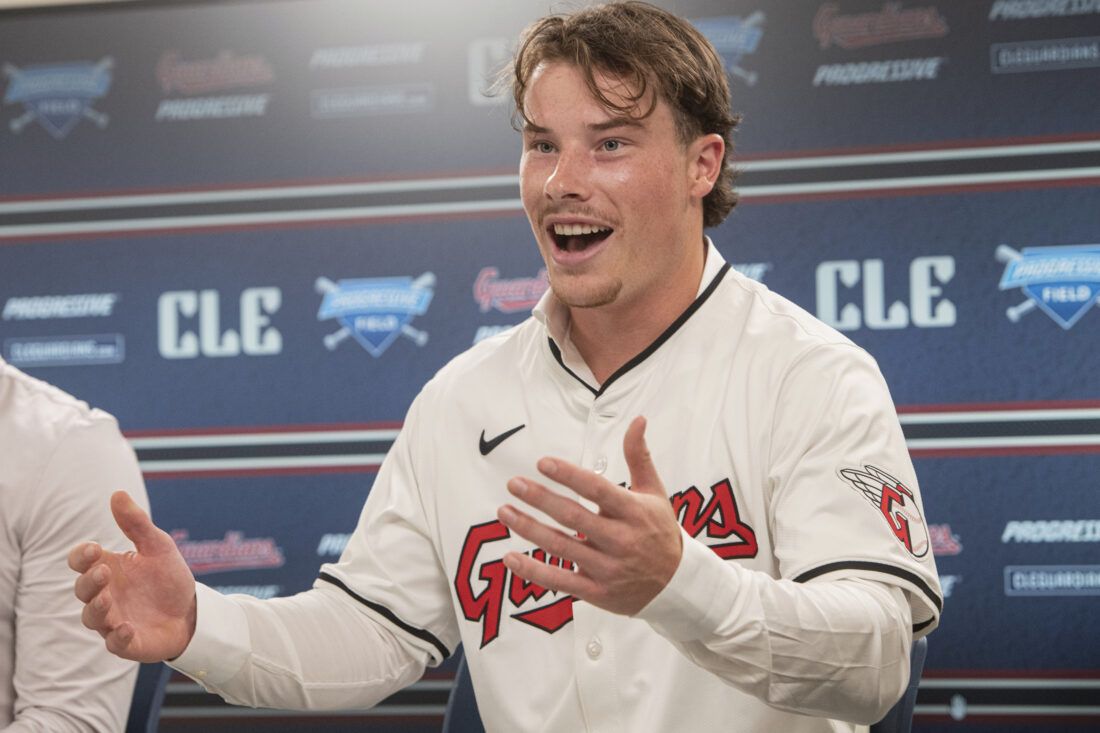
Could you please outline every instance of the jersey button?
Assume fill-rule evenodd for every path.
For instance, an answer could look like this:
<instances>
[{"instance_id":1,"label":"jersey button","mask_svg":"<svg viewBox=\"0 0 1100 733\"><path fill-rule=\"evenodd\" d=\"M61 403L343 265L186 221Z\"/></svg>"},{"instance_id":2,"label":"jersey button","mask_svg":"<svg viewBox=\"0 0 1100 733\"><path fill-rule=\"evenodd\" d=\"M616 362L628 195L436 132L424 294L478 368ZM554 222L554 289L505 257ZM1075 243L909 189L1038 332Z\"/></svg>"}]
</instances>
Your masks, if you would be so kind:
<instances>
[{"instance_id":1,"label":"jersey button","mask_svg":"<svg viewBox=\"0 0 1100 733\"><path fill-rule=\"evenodd\" d=\"M594 472L598 474L603 474L607 467L607 459L603 456L599 456L595 461L593 467Z\"/></svg>"},{"instance_id":2,"label":"jersey button","mask_svg":"<svg viewBox=\"0 0 1100 733\"><path fill-rule=\"evenodd\" d=\"M602 655L602 646L598 638L593 638L586 646L586 652L590 659L596 660Z\"/></svg>"}]
</instances>

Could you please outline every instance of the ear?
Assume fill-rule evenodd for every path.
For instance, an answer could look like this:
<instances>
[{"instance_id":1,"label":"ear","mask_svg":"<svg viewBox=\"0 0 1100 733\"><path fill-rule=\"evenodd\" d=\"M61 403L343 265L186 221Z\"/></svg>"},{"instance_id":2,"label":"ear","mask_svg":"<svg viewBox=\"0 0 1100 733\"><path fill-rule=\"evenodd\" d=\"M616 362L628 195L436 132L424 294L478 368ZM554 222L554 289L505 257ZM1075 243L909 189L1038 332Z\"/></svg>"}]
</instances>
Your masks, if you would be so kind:
<instances>
[{"instance_id":1,"label":"ear","mask_svg":"<svg viewBox=\"0 0 1100 733\"><path fill-rule=\"evenodd\" d=\"M701 136L691 143L688 150L689 158L689 171L690 191L693 197L704 198L713 188L717 179L721 172L725 149L725 143L721 135L714 133Z\"/></svg>"}]
</instances>

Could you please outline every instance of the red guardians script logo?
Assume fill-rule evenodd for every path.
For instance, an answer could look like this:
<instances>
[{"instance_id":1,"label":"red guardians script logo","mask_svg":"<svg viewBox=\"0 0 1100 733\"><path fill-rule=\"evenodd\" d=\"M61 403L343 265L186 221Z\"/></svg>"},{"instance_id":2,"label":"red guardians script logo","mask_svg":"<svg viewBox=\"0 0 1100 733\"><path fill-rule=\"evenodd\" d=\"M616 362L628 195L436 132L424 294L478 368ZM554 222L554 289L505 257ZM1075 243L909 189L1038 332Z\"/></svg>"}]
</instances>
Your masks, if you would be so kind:
<instances>
[{"instance_id":1,"label":"red guardians script logo","mask_svg":"<svg viewBox=\"0 0 1100 733\"><path fill-rule=\"evenodd\" d=\"M186 61L177 51L168 51L161 56L155 71L157 79L166 95L175 92L192 95L266 84L274 80L274 70L263 57L256 55L238 56L227 50L212 58Z\"/></svg>"},{"instance_id":2,"label":"red guardians script logo","mask_svg":"<svg viewBox=\"0 0 1100 733\"><path fill-rule=\"evenodd\" d=\"M931 540L932 548L934 556L952 556L960 554L963 548L958 536L952 530L949 524L932 524L927 526Z\"/></svg>"},{"instance_id":3,"label":"red guardians script logo","mask_svg":"<svg viewBox=\"0 0 1100 733\"><path fill-rule=\"evenodd\" d=\"M473 286L474 298L483 313L495 309L504 313L511 313L531 310L549 287L547 273L544 268L533 278L521 278L503 279L499 277L499 270L494 267L485 267L480 272Z\"/></svg>"},{"instance_id":4,"label":"red guardians script logo","mask_svg":"<svg viewBox=\"0 0 1100 733\"><path fill-rule=\"evenodd\" d=\"M919 39L944 37L949 31L946 21L934 6L903 9L900 2L889 2L884 5L881 11L846 15L841 15L839 6L835 3L828 3L820 7L813 21L813 30L823 50L833 44L845 49L849 49Z\"/></svg>"},{"instance_id":5,"label":"red guardians script logo","mask_svg":"<svg viewBox=\"0 0 1100 733\"><path fill-rule=\"evenodd\" d=\"M504 615L553 634L573 619L572 606L575 599L526 581L510 572L501 559L503 551L493 549L491 544L510 538L510 531L497 520L470 527L460 555L454 582L457 597L466 620L482 623L482 648L499 636ZM709 497L693 486L670 497L673 511L690 536L702 539L722 559L751 558L757 556L758 546L754 529L741 520L731 482L725 478L710 487ZM537 548L526 553L534 559L569 570L575 566L568 560L554 557Z\"/></svg>"},{"instance_id":6,"label":"red guardians script logo","mask_svg":"<svg viewBox=\"0 0 1100 733\"><path fill-rule=\"evenodd\" d=\"M281 550L275 543L274 538L245 538L241 531L227 531L223 540L188 540L189 534L187 530L174 530L171 535L188 566L195 575L234 570L273 568L281 567L285 561Z\"/></svg>"}]
</instances>

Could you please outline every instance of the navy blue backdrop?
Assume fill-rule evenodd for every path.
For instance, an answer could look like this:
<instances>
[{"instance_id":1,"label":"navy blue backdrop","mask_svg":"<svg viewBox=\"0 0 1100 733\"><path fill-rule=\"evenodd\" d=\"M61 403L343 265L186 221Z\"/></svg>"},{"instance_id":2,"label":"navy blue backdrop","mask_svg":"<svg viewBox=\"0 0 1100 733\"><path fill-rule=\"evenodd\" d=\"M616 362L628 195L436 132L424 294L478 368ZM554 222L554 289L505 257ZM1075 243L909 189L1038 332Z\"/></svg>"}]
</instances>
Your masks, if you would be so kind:
<instances>
[{"instance_id":1,"label":"navy blue backdrop","mask_svg":"<svg viewBox=\"0 0 1100 733\"><path fill-rule=\"evenodd\" d=\"M320 563L338 556L413 395L438 368L478 339L521 321L547 285L517 198L518 137L510 128L508 99L485 96L486 81L507 58L520 28L549 9L547 2L260 0L138 3L0 13L0 345L4 359L115 414L137 449L158 523L173 533L200 580L226 591L283 596L309 587ZM1100 282L1100 4L1093 0L681 1L666 4L696 22L723 54L743 124L736 141L743 203L712 236L728 260L847 334L877 357L893 391L917 467L947 600L941 629L933 635L917 711L920 730L1100 730L1100 500L1100 372L1097 368ZM450 682L445 668L371 713L297 717L233 711L177 683L166 710L166 730L257 720L267 730L311 728L433 730Z\"/></svg>"}]
</instances>

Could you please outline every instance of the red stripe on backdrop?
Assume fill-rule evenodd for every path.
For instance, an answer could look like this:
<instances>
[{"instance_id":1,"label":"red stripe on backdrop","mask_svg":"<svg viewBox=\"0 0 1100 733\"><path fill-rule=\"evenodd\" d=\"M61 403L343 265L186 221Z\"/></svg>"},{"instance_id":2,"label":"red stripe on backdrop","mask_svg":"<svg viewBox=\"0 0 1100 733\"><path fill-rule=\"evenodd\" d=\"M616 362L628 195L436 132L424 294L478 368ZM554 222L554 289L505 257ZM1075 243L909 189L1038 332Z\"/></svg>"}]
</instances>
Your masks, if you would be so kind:
<instances>
[{"instance_id":1,"label":"red stripe on backdrop","mask_svg":"<svg viewBox=\"0 0 1100 733\"><path fill-rule=\"evenodd\" d=\"M110 231L9 237L0 234L0 246L32 243L100 239L105 237L122 238L126 237L166 235L185 233L212 233L237 231L282 230L354 226L362 226L368 224L386 224L419 221L483 220L525 215L521 209L501 209L485 210L487 211L376 217L355 217L326 220L234 225L160 228L120 231Z\"/></svg>"},{"instance_id":2,"label":"red stripe on backdrop","mask_svg":"<svg viewBox=\"0 0 1100 733\"><path fill-rule=\"evenodd\" d=\"M991 680L1006 679L1024 679L1028 678L1043 679L1100 679L1100 669L1022 669L988 668L978 669L956 668L924 669L922 678L940 679L945 678L968 679L987 679Z\"/></svg>"},{"instance_id":3,"label":"red stripe on backdrop","mask_svg":"<svg viewBox=\"0 0 1100 733\"><path fill-rule=\"evenodd\" d=\"M902 414L915 414L941 412L968 412L1025 410L1094 409L1100 408L1100 400L1055 400L1049 401L988 402L976 403L956 403L897 405L897 413Z\"/></svg>"},{"instance_id":4,"label":"red stripe on backdrop","mask_svg":"<svg viewBox=\"0 0 1100 733\"><path fill-rule=\"evenodd\" d=\"M933 458L986 457L1024 455L1060 455L1100 453L1100 445L1083 446L1073 445L1065 446L1025 446L1006 448L952 448L930 449L911 448L909 452L911 457L928 459Z\"/></svg>"},{"instance_id":5,"label":"red stripe on backdrop","mask_svg":"<svg viewBox=\"0 0 1100 733\"><path fill-rule=\"evenodd\" d=\"M907 196L918 196L940 194L1044 189L1049 188L1084 187L1100 186L1100 176L1087 178L1034 181L1008 182L992 184L959 184L936 186L919 186L896 188L870 188L865 190L812 194L742 195L745 203L773 204L778 203L844 200L860 198L893 198ZM868 179L868 183L874 183L873 179Z\"/></svg>"},{"instance_id":6,"label":"red stripe on backdrop","mask_svg":"<svg viewBox=\"0 0 1100 733\"><path fill-rule=\"evenodd\" d=\"M946 714L931 714L916 712L913 717L923 722L940 722L958 725L964 721L968 724L1020 725L1023 718L1028 724L1047 723L1060 726L1067 725L1080 725L1095 726L1100 715L1090 716L1085 715L1065 716L1055 716L1039 712L1033 713L1022 712L1009 715L1002 714L988 715L973 712L968 708L962 720L958 720Z\"/></svg>"},{"instance_id":7,"label":"red stripe on backdrop","mask_svg":"<svg viewBox=\"0 0 1100 733\"><path fill-rule=\"evenodd\" d=\"M127 430L123 435L128 438L220 435L305 432L380 430L390 430L401 429L403 422L373 422L371 423L320 423L250 426L224 426L166 429Z\"/></svg>"},{"instance_id":8,"label":"red stripe on backdrop","mask_svg":"<svg viewBox=\"0 0 1100 733\"><path fill-rule=\"evenodd\" d=\"M381 464L365 464L361 466L335 466L295 467L264 469L237 469L182 471L178 472L164 471L155 471L143 472L143 477L148 480L227 478L264 477L286 475L348 474L352 473L377 474Z\"/></svg>"},{"instance_id":9,"label":"red stripe on backdrop","mask_svg":"<svg viewBox=\"0 0 1100 733\"><path fill-rule=\"evenodd\" d=\"M801 159L850 155L869 155L902 152L917 152L974 148L991 148L1020 145L1034 145L1091 141L1100 141L1100 130L1063 135L1029 136L997 138L978 138L878 146L859 146L838 148L805 149L783 152L758 152L742 155L735 154L735 165L737 160L747 161Z\"/></svg>"},{"instance_id":10,"label":"red stripe on backdrop","mask_svg":"<svg viewBox=\"0 0 1100 733\"><path fill-rule=\"evenodd\" d=\"M457 178L511 175L518 173L516 168L502 169L474 169L394 173L366 178L357 176L321 178L285 179L258 181L242 181L190 186L185 186L83 190L45 195L30 194L7 197L0 197L0 203L87 199L122 196L163 195L233 191L244 189L277 189L289 187L384 183L391 183L416 180L445 180Z\"/></svg>"}]
</instances>

